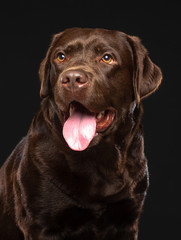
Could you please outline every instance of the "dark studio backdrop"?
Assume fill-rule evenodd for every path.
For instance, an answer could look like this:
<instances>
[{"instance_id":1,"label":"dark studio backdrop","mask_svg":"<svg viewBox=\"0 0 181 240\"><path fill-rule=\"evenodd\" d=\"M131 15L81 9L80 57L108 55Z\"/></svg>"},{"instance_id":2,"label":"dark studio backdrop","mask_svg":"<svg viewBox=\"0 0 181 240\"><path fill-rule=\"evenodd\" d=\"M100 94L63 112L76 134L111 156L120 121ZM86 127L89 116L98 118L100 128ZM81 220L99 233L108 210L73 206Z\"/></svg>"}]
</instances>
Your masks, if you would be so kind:
<instances>
[{"instance_id":1,"label":"dark studio backdrop","mask_svg":"<svg viewBox=\"0 0 181 240\"><path fill-rule=\"evenodd\" d=\"M145 150L148 161L150 176L150 186L144 207L140 225L139 240L165 240L178 239L180 230L181 217L180 206L181 202L180 191L180 125L181 116L180 99L180 70L181 66L180 29L181 20L179 16L180 5L170 5L169 1L153 3L152 1L130 2L126 4L121 1L71 1L53 1L42 1L17 1L5 3L0 9L0 49L0 106L0 164L2 165L17 143L27 132L32 119L39 108L40 103L39 92L40 84L38 76L39 65L47 51L52 35L69 27L94 27L116 29L141 38L144 45L148 49L153 62L160 66L163 72L163 81L159 90L144 101L144 115L143 120L145 132Z\"/></svg>"}]
</instances>

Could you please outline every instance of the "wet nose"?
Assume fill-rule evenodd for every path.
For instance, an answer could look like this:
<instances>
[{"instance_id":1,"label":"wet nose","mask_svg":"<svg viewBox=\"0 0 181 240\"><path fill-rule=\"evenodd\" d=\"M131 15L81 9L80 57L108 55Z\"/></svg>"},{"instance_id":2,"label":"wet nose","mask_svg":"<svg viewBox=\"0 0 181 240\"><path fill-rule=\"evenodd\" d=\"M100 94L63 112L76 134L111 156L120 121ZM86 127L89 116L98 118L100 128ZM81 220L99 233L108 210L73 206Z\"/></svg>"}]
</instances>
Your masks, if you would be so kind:
<instances>
[{"instance_id":1,"label":"wet nose","mask_svg":"<svg viewBox=\"0 0 181 240\"><path fill-rule=\"evenodd\" d=\"M70 70L65 72L64 72L61 77L61 83L63 87L70 91L76 91L81 89L82 88L86 87L88 82L88 79L86 75L83 71L74 70Z\"/></svg>"}]
</instances>

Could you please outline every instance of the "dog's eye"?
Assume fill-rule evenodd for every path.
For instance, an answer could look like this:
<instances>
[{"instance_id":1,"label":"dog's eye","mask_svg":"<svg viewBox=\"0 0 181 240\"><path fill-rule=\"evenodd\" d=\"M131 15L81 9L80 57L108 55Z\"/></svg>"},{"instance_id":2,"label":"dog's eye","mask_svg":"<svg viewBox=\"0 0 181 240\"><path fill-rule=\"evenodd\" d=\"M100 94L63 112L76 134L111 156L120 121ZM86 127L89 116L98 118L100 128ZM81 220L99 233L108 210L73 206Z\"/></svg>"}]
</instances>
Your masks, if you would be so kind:
<instances>
[{"instance_id":1,"label":"dog's eye","mask_svg":"<svg viewBox=\"0 0 181 240\"><path fill-rule=\"evenodd\" d=\"M109 64L113 63L113 59L111 55L109 54L105 54L102 58L101 60L105 63Z\"/></svg>"},{"instance_id":2,"label":"dog's eye","mask_svg":"<svg viewBox=\"0 0 181 240\"><path fill-rule=\"evenodd\" d=\"M59 62L63 62L65 59L65 55L63 53L59 53L57 59Z\"/></svg>"}]
</instances>

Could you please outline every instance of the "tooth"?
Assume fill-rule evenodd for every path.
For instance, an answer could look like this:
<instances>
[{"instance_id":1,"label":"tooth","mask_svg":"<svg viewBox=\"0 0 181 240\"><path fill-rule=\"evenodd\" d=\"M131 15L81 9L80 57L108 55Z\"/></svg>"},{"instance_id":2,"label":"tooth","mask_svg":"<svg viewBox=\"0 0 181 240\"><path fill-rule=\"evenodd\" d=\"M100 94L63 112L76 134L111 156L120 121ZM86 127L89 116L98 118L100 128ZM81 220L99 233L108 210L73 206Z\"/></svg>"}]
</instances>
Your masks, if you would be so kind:
<instances>
[{"instance_id":1,"label":"tooth","mask_svg":"<svg viewBox=\"0 0 181 240\"><path fill-rule=\"evenodd\" d=\"M100 119L102 116L100 113L97 115L97 119Z\"/></svg>"},{"instance_id":2,"label":"tooth","mask_svg":"<svg viewBox=\"0 0 181 240\"><path fill-rule=\"evenodd\" d=\"M71 116L73 111L73 107L71 103L70 105L69 114Z\"/></svg>"},{"instance_id":3,"label":"tooth","mask_svg":"<svg viewBox=\"0 0 181 240\"><path fill-rule=\"evenodd\" d=\"M105 112L106 111L104 111L100 112L97 116L97 119L101 119Z\"/></svg>"}]
</instances>

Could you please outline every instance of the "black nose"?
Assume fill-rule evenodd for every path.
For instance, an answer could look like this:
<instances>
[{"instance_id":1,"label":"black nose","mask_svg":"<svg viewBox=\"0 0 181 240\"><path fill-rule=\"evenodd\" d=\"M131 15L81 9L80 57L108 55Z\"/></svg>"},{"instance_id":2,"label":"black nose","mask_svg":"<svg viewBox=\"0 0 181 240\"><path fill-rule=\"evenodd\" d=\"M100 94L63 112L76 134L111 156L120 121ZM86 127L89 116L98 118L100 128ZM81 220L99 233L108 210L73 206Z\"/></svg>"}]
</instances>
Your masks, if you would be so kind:
<instances>
[{"instance_id":1,"label":"black nose","mask_svg":"<svg viewBox=\"0 0 181 240\"><path fill-rule=\"evenodd\" d=\"M81 89L82 88L86 87L88 82L88 79L86 75L83 71L77 70L70 70L65 72L64 72L61 77L61 83L63 87L70 91L76 91Z\"/></svg>"}]
</instances>

